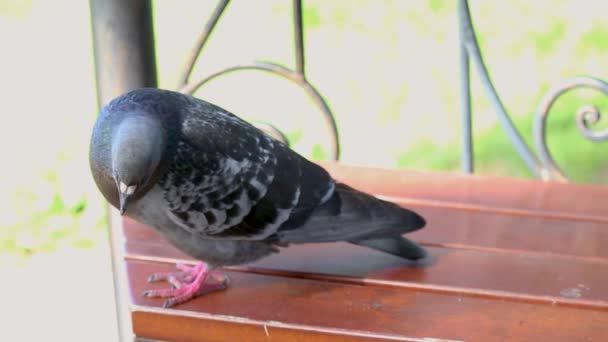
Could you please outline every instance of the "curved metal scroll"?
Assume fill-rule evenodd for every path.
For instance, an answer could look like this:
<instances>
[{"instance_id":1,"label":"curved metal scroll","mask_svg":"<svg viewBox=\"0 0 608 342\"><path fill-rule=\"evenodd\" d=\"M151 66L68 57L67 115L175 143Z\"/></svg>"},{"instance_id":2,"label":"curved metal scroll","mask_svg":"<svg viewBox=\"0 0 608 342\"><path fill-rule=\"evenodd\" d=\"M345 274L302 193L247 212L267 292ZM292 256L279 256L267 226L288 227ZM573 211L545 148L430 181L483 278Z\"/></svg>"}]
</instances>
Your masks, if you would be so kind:
<instances>
[{"instance_id":1,"label":"curved metal scroll","mask_svg":"<svg viewBox=\"0 0 608 342\"><path fill-rule=\"evenodd\" d=\"M473 25L467 0L460 0L458 9L460 26L461 53L462 79L463 92L462 93L463 109L462 113L464 130L467 135L463 144L463 167L465 171L472 172L473 168L471 127L470 93L469 72L469 57L477 68L478 73L481 79L486 94L496 111L500 123L520 156L524 161L530 170L537 176L543 177L543 173L544 168L525 142L514 125L492 82L489 73L482 56Z\"/></svg>"},{"instance_id":2,"label":"curved metal scroll","mask_svg":"<svg viewBox=\"0 0 608 342\"><path fill-rule=\"evenodd\" d=\"M534 138L537 151L543 163L554 178L563 181L568 181L564 173L555 162L548 148L546 135L548 115L553 105L560 96L569 91L578 88L592 88L601 91L608 96L608 83L596 78L590 77L576 77L565 80L554 86L543 96L536 113L534 125ZM577 126L582 135L588 139L594 141L599 141L608 140L608 129L597 131L590 128L601 120L601 113L597 107L589 105L585 105L580 107L577 112L576 119Z\"/></svg>"},{"instance_id":3,"label":"curved metal scroll","mask_svg":"<svg viewBox=\"0 0 608 342\"><path fill-rule=\"evenodd\" d=\"M461 53L461 105L463 134L464 138L462 146L463 158L463 170L468 173L473 171L471 103L470 90L470 59L474 63L480 76L483 87L497 114L499 121L519 155L534 174L544 180L554 179L567 182L567 178L561 169L555 163L547 146L546 137L546 128L547 116L554 102L564 93L574 88L583 87L588 87L596 89L608 95L608 83L593 77L577 77L566 80L551 88L541 101L536 114L533 135L537 151L536 155L532 152L515 127L491 80L488 70L483 60L473 25L467 0L459 0L459 17ZM596 107L587 105L580 108L577 113L576 122L580 132L589 140L597 141L608 140L608 129L596 131L590 128L601 119L601 114Z\"/></svg>"},{"instance_id":4,"label":"curved metal scroll","mask_svg":"<svg viewBox=\"0 0 608 342\"><path fill-rule=\"evenodd\" d=\"M237 71L246 70L254 70L267 72L289 80L301 87L321 111L329 130L332 146L330 152L330 158L337 161L340 156L340 148L339 135L336 121L330 108L320 93L306 78L303 31L302 10L302 1L298 0L293 0L294 19L295 71L276 63L255 61L247 64L233 66L219 71L196 81L189 81L195 63L209 37L227 6L230 0L221 0L206 25L189 57L184 72L180 78L179 91L191 95L203 85L217 77ZM272 125L262 123L255 125L264 127L266 132L288 144L285 134Z\"/></svg>"}]
</instances>

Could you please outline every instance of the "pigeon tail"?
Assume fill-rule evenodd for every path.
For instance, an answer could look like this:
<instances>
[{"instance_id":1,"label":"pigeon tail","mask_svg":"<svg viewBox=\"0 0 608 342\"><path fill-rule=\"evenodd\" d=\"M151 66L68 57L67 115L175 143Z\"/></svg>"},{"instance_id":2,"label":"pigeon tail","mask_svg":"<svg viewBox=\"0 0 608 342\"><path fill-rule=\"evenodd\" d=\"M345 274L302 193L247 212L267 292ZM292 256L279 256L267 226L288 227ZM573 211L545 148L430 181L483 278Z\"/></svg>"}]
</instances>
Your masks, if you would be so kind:
<instances>
[{"instance_id":1,"label":"pigeon tail","mask_svg":"<svg viewBox=\"0 0 608 342\"><path fill-rule=\"evenodd\" d=\"M371 241L387 239L391 240L402 235L422 228L425 224L425 220L415 212L354 189L342 183L336 183L334 194L327 201L312 212L304 223L299 225L297 220L288 223L277 235L279 241L290 243L310 243L319 242L350 241L364 243L363 241ZM387 243L373 242L364 242L369 244L378 245L378 250L382 244L385 250L394 250L398 247L386 247Z\"/></svg>"},{"instance_id":2,"label":"pigeon tail","mask_svg":"<svg viewBox=\"0 0 608 342\"><path fill-rule=\"evenodd\" d=\"M391 237L377 238L362 240L348 241L351 243L356 245L363 246L383 252L403 258L413 260L423 259L427 254L426 250L417 244L399 235Z\"/></svg>"},{"instance_id":3,"label":"pigeon tail","mask_svg":"<svg viewBox=\"0 0 608 342\"><path fill-rule=\"evenodd\" d=\"M393 203L379 199L371 195L352 188L346 184L338 183L336 187L336 193L340 198L342 205L341 209L343 214L352 215L356 217L359 222L363 222L369 224L369 231L370 235L356 240L371 238L399 235L415 231L424 227L426 223L423 217L415 212L399 206Z\"/></svg>"}]
</instances>

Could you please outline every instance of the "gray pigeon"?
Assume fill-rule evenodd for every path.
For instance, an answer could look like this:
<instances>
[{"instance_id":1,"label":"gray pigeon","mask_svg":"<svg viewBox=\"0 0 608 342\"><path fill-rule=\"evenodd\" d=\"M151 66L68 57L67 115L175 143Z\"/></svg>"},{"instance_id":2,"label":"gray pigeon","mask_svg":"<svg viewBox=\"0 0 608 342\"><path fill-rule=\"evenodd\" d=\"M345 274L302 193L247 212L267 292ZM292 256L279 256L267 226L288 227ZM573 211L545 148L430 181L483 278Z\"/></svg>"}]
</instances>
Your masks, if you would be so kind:
<instances>
[{"instance_id":1,"label":"gray pigeon","mask_svg":"<svg viewBox=\"0 0 608 342\"><path fill-rule=\"evenodd\" d=\"M174 274L153 274L148 281L165 280L173 285L170 289L145 291L144 296L166 297L165 307L181 303L201 294L225 288L229 280L215 268L252 262L277 252L290 244L345 241L412 260L423 258L426 254L423 248L404 238L402 234L422 228L426 222L418 214L334 181L327 172L253 126L220 107L190 96L166 90L145 88L129 92L113 100L102 109L94 128L90 148L90 165L95 182L106 199L123 214L152 227L183 252L202 262L196 266L176 265L181 271Z\"/></svg>"}]
</instances>

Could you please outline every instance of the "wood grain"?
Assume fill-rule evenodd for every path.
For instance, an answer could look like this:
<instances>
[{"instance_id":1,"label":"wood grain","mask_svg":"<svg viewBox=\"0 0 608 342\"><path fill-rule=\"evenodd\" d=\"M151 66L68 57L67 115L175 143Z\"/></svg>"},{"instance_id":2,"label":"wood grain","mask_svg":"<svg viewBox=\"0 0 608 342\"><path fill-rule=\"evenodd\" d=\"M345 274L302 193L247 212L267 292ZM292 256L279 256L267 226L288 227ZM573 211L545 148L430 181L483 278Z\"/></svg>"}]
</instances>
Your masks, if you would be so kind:
<instances>
[{"instance_id":1,"label":"wood grain","mask_svg":"<svg viewBox=\"0 0 608 342\"><path fill-rule=\"evenodd\" d=\"M431 293L410 289L382 288L303 279L297 279L237 272L230 272L233 286L229 290L200 297L173 310L160 309L161 300L134 295L134 327L138 336L150 338L181 341L223 340L228 341L250 341L266 339L265 324L269 335L277 334L278 340L306 336L305 332L321 335L327 340L342 340L343 336L382 340L398 339L409 340L427 338L470 341L508 340L531 341L540 336L549 340L581 341L597 339L607 332L608 313L581 309L461 296L457 294ZM153 271L169 271L168 264L160 268L158 264L134 261L128 263L129 273L134 276L130 286L134 294L153 286L144 282L145 275ZM165 319L170 315L175 319Z\"/></svg>"},{"instance_id":2,"label":"wood grain","mask_svg":"<svg viewBox=\"0 0 608 342\"><path fill-rule=\"evenodd\" d=\"M344 243L293 246L275 255L249 265L231 269L247 272L279 275L287 277L305 278L388 287L402 287L424 289L428 291L457 292L472 296L479 296L538 302L550 305L565 305L596 308L608 311L608 284L605 279L608 272L608 263L568 258L557 259L549 255L519 255L489 251L428 247L430 257L422 262L409 262L389 255ZM158 262L194 261L167 244L134 244L128 246L128 257L132 260L146 260Z\"/></svg>"},{"instance_id":3,"label":"wood grain","mask_svg":"<svg viewBox=\"0 0 608 342\"><path fill-rule=\"evenodd\" d=\"M426 341L432 338L442 341L532 341L541 338L552 341L605 341L608 336L608 247L608 214L601 203L608 203L608 187L552 183L504 178L349 167L324 163L336 178L417 211L427 219L426 228L407 236L426 245L430 255L425 261L414 263L346 243L336 243L293 246L256 263L227 269L233 281L228 290L201 297L172 309L160 309L161 300L145 298L139 294L145 289L163 285L145 283L148 273L171 270L174 261L194 262L166 242L151 229L129 219L124 220L124 250L129 278L133 326L137 337L176 341Z\"/></svg>"},{"instance_id":4,"label":"wood grain","mask_svg":"<svg viewBox=\"0 0 608 342\"><path fill-rule=\"evenodd\" d=\"M608 221L607 211L604 204L608 199L608 192L606 186L552 182L501 177L494 177L445 172L425 172L406 170L359 167L323 161L321 164L337 179L365 191L402 203L416 203L434 206L496 211L516 214L587 220Z\"/></svg>"}]
</instances>

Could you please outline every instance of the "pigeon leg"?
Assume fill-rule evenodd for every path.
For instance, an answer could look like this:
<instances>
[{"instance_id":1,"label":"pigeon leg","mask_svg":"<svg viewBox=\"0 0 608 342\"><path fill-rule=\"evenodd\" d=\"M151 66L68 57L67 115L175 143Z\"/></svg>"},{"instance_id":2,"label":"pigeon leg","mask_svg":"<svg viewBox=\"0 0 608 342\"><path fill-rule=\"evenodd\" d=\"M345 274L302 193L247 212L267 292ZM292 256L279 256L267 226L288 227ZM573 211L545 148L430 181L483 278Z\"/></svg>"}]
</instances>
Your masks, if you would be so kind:
<instances>
[{"instance_id":1,"label":"pigeon leg","mask_svg":"<svg viewBox=\"0 0 608 342\"><path fill-rule=\"evenodd\" d=\"M159 272L151 274L148 278L148 282L168 281L172 283L172 281L177 280L189 283L196 277L196 266L190 266L186 264L180 263L176 263L176 268L182 272Z\"/></svg>"},{"instance_id":2,"label":"pigeon leg","mask_svg":"<svg viewBox=\"0 0 608 342\"><path fill-rule=\"evenodd\" d=\"M165 280L171 284L174 288L144 291L144 296L151 297L160 297L169 298L163 303L163 307L170 307L187 301L195 297L211 292L226 289L229 283L229 278L224 274L214 270L204 263L200 263L195 266L190 266L182 264L175 265L182 272L172 273L156 273L151 275L147 280L150 282Z\"/></svg>"}]
</instances>

